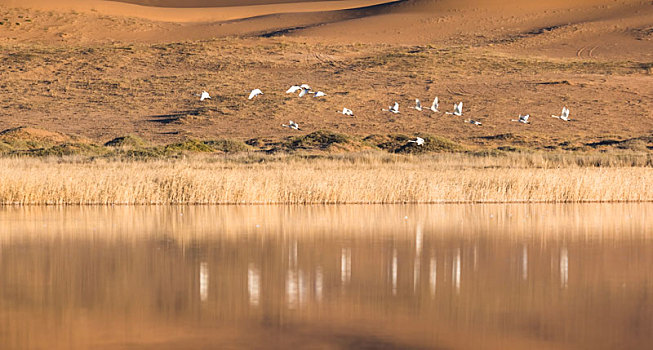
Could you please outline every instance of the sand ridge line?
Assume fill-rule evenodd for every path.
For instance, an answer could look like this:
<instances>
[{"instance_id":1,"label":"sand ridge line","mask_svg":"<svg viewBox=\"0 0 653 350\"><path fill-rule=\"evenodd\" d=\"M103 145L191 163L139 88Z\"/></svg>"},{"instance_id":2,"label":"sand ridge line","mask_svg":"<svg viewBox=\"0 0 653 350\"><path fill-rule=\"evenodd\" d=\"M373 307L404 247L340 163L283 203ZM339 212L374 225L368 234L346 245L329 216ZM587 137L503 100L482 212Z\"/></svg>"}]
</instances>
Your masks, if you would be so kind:
<instances>
[{"instance_id":1,"label":"sand ridge line","mask_svg":"<svg viewBox=\"0 0 653 350\"><path fill-rule=\"evenodd\" d=\"M198 8L175 8L155 7L117 2L97 0L84 1L80 0L67 0L54 2L47 0L27 0L23 1L9 0L0 0L0 5L41 10L58 11L75 11L97 13L105 15L134 17L148 20L180 23L225 21L288 13L331 12L329 11L348 10L404 1L405 0L343 0L287 3L273 4Z\"/></svg>"}]
</instances>

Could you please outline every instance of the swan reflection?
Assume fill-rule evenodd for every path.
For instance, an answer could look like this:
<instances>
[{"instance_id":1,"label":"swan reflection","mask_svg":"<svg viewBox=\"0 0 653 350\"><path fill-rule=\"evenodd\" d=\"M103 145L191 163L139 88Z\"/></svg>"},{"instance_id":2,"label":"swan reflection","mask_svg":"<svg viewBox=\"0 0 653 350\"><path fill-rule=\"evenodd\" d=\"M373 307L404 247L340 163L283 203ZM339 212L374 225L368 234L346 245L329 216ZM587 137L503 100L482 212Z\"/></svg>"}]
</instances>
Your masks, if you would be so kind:
<instances>
[{"instance_id":1,"label":"swan reflection","mask_svg":"<svg viewBox=\"0 0 653 350\"><path fill-rule=\"evenodd\" d=\"M413 274L413 290L416 291L420 280L421 260L422 246L423 236L422 229L421 225L418 225L416 230L415 245L415 254Z\"/></svg>"},{"instance_id":2,"label":"swan reflection","mask_svg":"<svg viewBox=\"0 0 653 350\"><path fill-rule=\"evenodd\" d=\"M437 263L436 258L437 257L433 256L430 261L430 272L429 281L431 296L435 297L436 292L437 270Z\"/></svg>"},{"instance_id":3,"label":"swan reflection","mask_svg":"<svg viewBox=\"0 0 653 350\"><path fill-rule=\"evenodd\" d=\"M298 289L297 272L289 268L286 275L286 283L285 288L287 305L289 309L294 309L297 307L298 297Z\"/></svg>"},{"instance_id":4,"label":"swan reflection","mask_svg":"<svg viewBox=\"0 0 653 350\"><path fill-rule=\"evenodd\" d=\"M566 247L561 248L560 259L560 274L561 284L562 288L567 288L568 284L568 252Z\"/></svg>"},{"instance_id":5,"label":"swan reflection","mask_svg":"<svg viewBox=\"0 0 653 350\"><path fill-rule=\"evenodd\" d=\"M522 255L522 278L523 280L527 280L528 278L528 251L526 246L523 246Z\"/></svg>"},{"instance_id":6,"label":"swan reflection","mask_svg":"<svg viewBox=\"0 0 653 350\"><path fill-rule=\"evenodd\" d=\"M323 267L320 266L316 267L315 276L315 298L318 303L322 301L323 293L323 275L322 268Z\"/></svg>"},{"instance_id":7,"label":"swan reflection","mask_svg":"<svg viewBox=\"0 0 653 350\"><path fill-rule=\"evenodd\" d=\"M260 274L258 270L253 264L249 264L248 271L248 289L249 299L250 305L254 306L258 306L260 301Z\"/></svg>"},{"instance_id":8,"label":"swan reflection","mask_svg":"<svg viewBox=\"0 0 653 350\"><path fill-rule=\"evenodd\" d=\"M392 268L392 273L391 271L392 279L392 294L395 295L397 294L397 269L398 265L397 258L397 252L396 248L393 249Z\"/></svg>"},{"instance_id":9,"label":"swan reflection","mask_svg":"<svg viewBox=\"0 0 653 350\"><path fill-rule=\"evenodd\" d=\"M200 264L199 277L199 287L200 299L203 303L204 302L208 299L208 293L209 273L208 266L207 262L201 262Z\"/></svg>"},{"instance_id":10,"label":"swan reflection","mask_svg":"<svg viewBox=\"0 0 653 350\"><path fill-rule=\"evenodd\" d=\"M458 293L460 292L461 272L461 255L460 248L456 249L456 254L454 258L453 265L452 274L453 284L456 291Z\"/></svg>"},{"instance_id":11,"label":"swan reflection","mask_svg":"<svg viewBox=\"0 0 653 350\"><path fill-rule=\"evenodd\" d=\"M341 281L343 285L348 284L351 279L351 248L342 248L341 253Z\"/></svg>"}]
</instances>

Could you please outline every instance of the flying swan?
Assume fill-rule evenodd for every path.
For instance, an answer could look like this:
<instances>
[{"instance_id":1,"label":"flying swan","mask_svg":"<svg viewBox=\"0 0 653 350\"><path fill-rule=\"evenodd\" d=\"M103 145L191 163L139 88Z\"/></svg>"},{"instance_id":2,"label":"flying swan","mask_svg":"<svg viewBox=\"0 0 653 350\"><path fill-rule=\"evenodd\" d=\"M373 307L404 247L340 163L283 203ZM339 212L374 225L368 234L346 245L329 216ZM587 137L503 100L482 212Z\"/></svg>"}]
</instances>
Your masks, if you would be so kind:
<instances>
[{"instance_id":1,"label":"flying swan","mask_svg":"<svg viewBox=\"0 0 653 350\"><path fill-rule=\"evenodd\" d=\"M250 100L259 95L263 95L263 92L259 89L255 89L251 91L248 98Z\"/></svg>"},{"instance_id":2,"label":"flying swan","mask_svg":"<svg viewBox=\"0 0 653 350\"><path fill-rule=\"evenodd\" d=\"M299 127L299 125L291 120L290 120L288 125L284 124L282 124L282 127L287 127L291 129L298 130L302 130Z\"/></svg>"},{"instance_id":3,"label":"flying swan","mask_svg":"<svg viewBox=\"0 0 653 350\"><path fill-rule=\"evenodd\" d=\"M458 103L460 104L454 104L454 109L453 113L447 112L445 113L448 115L462 116L463 114L462 110L463 108L463 102Z\"/></svg>"}]
</instances>

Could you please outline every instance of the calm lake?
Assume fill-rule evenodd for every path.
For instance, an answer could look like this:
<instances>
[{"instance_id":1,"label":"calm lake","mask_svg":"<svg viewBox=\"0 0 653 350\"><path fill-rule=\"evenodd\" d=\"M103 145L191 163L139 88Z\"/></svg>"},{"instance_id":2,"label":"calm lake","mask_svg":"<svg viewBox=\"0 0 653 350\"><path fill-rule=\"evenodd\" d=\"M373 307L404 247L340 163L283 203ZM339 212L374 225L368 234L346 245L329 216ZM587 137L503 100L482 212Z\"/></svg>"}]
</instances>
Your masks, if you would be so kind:
<instances>
[{"instance_id":1,"label":"calm lake","mask_svg":"<svg viewBox=\"0 0 653 350\"><path fill-rule=\"evenodd\" d=\"M653 204L508 205L280 206L110 207L0 207L0 349L460 349L653 349Z\"/></svg>"}]
</instances>

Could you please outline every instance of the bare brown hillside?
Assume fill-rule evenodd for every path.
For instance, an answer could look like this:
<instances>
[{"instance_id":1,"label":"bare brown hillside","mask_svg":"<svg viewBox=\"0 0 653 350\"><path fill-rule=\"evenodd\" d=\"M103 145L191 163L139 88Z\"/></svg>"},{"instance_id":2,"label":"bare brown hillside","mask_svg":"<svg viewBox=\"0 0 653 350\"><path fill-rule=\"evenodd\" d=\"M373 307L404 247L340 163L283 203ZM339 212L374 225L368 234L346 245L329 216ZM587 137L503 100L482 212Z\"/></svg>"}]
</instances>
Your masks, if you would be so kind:
<instances>
[{"instance_id":1,"label":"bare brown hillside","mask_svg":"<svg viewBox=\"0 0 653 350\"><path fill-rule=\"evenodd\" d=\"M648 1L481 1L402 1L385 3L357 0L201 8L160 8L112 2L69 0L55 3L38 0L12 1L0 0L0 62L0 129L28 126L105 141L131 133L155 142L192 138L271 139L325 129L356 135L399 133L410 135L427 133L482 147L571 148L653 135L653 6ZM410 109L417 97L428 107L436 95L441 101L440 111L451 111L454 102L465 102L463 118ZM289 85L307 83L328 95L320 99L284 94ZM550 118L565 106L571 108L571 123ZM250 102L246 97L253 88L261 88L266 94ZM280 127L290 119L301 123L301 132ZM381 111L396 101L401 104L401 115ZM531 114L530 125L512 122L519 114ZM200 103L195 95L205 89L214 99ZM349 118L337 113L344 107L353 109L356 115ZM483 122L481 127L463 122L469 118Z\"/></svg>"}]
</instances>

